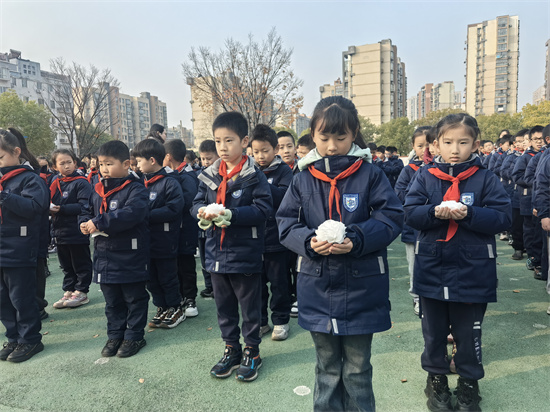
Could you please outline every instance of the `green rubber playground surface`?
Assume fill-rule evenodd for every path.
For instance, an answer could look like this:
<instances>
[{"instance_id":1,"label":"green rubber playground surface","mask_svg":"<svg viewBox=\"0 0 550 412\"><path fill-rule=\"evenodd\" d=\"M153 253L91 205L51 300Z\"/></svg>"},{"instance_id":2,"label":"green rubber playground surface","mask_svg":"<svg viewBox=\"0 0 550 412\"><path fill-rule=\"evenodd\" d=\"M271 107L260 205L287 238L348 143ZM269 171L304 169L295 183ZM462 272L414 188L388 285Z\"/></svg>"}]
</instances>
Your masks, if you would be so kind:
<instances>
[{"instance_id":1,"label":"green rubber playground surface","mask_svg":"<svg viewBox=\"0 0 550 412\"><path fill-rule=\"evenodd\" d=\"M233 376L225 380L213 379L208 372L221 356L224 348L217 325L214 301L197 298L199 316L185 321L173 330L158 329L146 333L147 346L137 355L128 359L101 358L100 352L107 338L103 298L98 286L93 284L89 293L90 303L77 309L52 309L51 304L61 297L62 275L55 255L51 255L49 264L52 276L48 278L46 297L50 304L47 310L50 316L43 324L45 350L27 362L19 364L0 362L0 411L312 411L315 355L310 335L297 325L296 319L291 319L290 337L287 341L273 342L268 335L259 348L264 362L257 380L250 383L237 382ZM498 242L499 288L498 303L490 304L483 325L483 354L486 376L480 383L482 401L481 406L484 411L550 411L550 317L546 313L549 302L543 282L532 279L533 272L525 270L525 261L511 261L512 249L503 242ZM390 247L389 255L393 328L386 332L376 334L373 343L374 387L378 411L426 411L426 399L423 393L427 374L420 368L420 356L423 346L419 319L413 315L412 300L408 294L408 277L404 246L398 239ZM456 374L449 378L452 391L456 384ZM199 274L199 291L204 284ZM156 311L150 302L150 316Z\"/></svg>"}]
</instances>

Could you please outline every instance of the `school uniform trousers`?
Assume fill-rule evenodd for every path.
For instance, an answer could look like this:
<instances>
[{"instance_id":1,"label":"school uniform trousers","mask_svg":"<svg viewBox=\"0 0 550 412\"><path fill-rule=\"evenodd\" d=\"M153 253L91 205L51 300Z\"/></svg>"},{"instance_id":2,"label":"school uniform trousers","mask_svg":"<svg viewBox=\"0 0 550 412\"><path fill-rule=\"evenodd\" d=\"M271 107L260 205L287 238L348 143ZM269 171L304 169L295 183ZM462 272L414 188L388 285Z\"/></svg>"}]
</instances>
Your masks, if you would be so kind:
<instances>
[{"instance_id":1,"label":"school uniform trousers","mask_svg":"<svg viewBox=\"0 0 550 412\"><path fill-rule=\"evenodd\" d=\"M180 286L178 278L178 266L177 257L171 258L151 258L150 263L150 276L147 284L147 288L152 296L153 304L158 307L164 308L175 307L179 306L182 302L182 296L180 293Z\"/></svg>"},{"instance_id":2,"label":"school uniform trousers","mask_svg":"<svg viewBox=\"0 0 550 412\"><path fill-rule=\"evenodd\" d=\"M289 291L288 278L288 270L289 252L287 250L276 252L268 252L264 253L263 269L262 276L262 310L261 325L268 325L268 305L272 313L271 319L274 325L283 325L289 323L291 302ZM269 302L269 288L271 291L271 298ZM269 281L270 286L266 285Z\"/></svg>"},{"instance_id":3,"label":"school uniform trousers","mask_svg":"<svg viewBox=\"0 0 550 412\"><path fill-rule=\"evenodd\" d=\"M221 332L222 338L226 344L236 347L240 347L239 308L240 304L243 319L242 326L242 333L245 345L257 349L261 341L260 335L261 305L261 295L262 277L260 273L244 274L228 274L212 272L211 275L214 297L217 309L218 322Z\"/></svg>"},{"instance_id":4,"label":"school uniform trousers","mask_svg":"<svg viewBox=\"0 0 550 412\"><path fill-rule=\"evenodd\" d=\"M179 282L180 292L183 299L196 299L198 289L197 285L196 263L194 254L178 254L177 259L177 270Z\"/></svg>"},{"instance_id":5,"label":"school uniform trousers","mask_svg":"<svg viewBox=\"0 0 550 412\"><path fill-rule=\"evenodd\" d=\"M79 291L84 293L88 293L90 284L92 280L92 264L90 248L89 244L79 244L57 243L57 251L60 265L64 275L62 289L65 291Z\"/></svg>"},{"instance_id":6,"label":"school uniform trousers","mask_svg":"<svg viewBox=\"0 0 550 412\"><path fill-rule=\"evenodd\" d=\"M211 274L205 269L206 267L205 256L205 246L206 238L203 236L198 238L198 245L201 264L202 273L204 278L205 288L212 290L214 288L212 287Z\"/></svg>"},{"instance_id":7,"label":"school uniform trousers","mask_svg":"<svg viewBox=\"0 0 550 412\"><path fill-rule=\"evenodd\" d=\"M511 228L512 242L512 246L514 250L518 250L523 251L524 247L523 234L523 226L524 216L521 215L519 208L512 208L512 224Z\"/></svg>"},{"instance_id":8,"label":"school uniform trousers","mask_svg":"<svg viewBox=\"0 0 550 412\"><path fill-rule=\"evenodd\" d=\"M442 301L420 296L420 303L423 335L425 344L421 359L422 368L430 374L450 374L449 361L447 354L447 335L452 333L457 349L454 359L458 375L464 378L476 380L483 378L484 373L481 350L481 327L484 315L487 307L487 303L469 303Z\"/></svg>"},{"instance_id":9,"label":"school uniform trousers","mask_svg":"<svg viewBox=\"0 0 550 412\"><path fill-rule=\"evenodd\" d=\"M144 329L147 323L147 316L149 296L145 287L146 281L131 283L101 283L100 287L105 299L105 312L107 319L107 334L109 339L141 340L144 336Z\"/></svg>"},{"instance_id":10,"label":"school uniform trousers","mask_svg":"<svg viewBox=\"0 0 550 412\"><path fill-rule=\"evenodd\" d=\"M38 305L36 299L36 266L31 266L27 267L0 267L0 319L6 330L5 334L9 342L16 342L22 344L35 344L41 341L42 335L40 334L41 324Z\"/></svg>"},{"instance_id":11,"label":"school uniform trousers","mask_svg":"<svg viewBox=\"0 0 550 412\"><path fill-rule=\"evenodd\" d=\"M543 241L543 231L536 217L532 215L528 216L523 216L523 241L526 249L529 256L533 258L533 263L536 267L541 265Z\"/></svg>"}]
</instances>

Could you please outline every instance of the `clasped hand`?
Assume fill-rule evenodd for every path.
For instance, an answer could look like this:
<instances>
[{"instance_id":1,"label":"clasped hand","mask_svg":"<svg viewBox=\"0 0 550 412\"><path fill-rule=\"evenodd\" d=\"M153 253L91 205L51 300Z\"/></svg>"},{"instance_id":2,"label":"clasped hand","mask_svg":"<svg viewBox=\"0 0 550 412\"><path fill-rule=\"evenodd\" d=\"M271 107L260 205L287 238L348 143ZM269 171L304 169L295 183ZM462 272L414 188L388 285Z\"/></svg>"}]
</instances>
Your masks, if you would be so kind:
<instances>
[{"instance_id":1,"label":"clasped hand","mask_svg":"<svg viewBox=\"0 0 550 412\"><path fill-rule=\"evenodd\" d=\"M345 238L341 244L334 243L330 243L326 241L318 241L316 237L313 237L310 242L310 244L313 250L320 255L327 256L331 254L337 255L340 254L346 254L350 252L353 247L353 243L349 238Z\"/></svg>"},{"instance_id":2,"label":"clasped hand","mask_svg":"<svg viewBox=\"0 0 550 412\"><path fill-rule=\"evenodd\" d=\"M450 209L449 207L445 207L435 206L435 217L446 220L450 219L455 220L460 220L464 219L467 215L467 206L463 205L458 209Z\"/></svg>"}]
</instances>

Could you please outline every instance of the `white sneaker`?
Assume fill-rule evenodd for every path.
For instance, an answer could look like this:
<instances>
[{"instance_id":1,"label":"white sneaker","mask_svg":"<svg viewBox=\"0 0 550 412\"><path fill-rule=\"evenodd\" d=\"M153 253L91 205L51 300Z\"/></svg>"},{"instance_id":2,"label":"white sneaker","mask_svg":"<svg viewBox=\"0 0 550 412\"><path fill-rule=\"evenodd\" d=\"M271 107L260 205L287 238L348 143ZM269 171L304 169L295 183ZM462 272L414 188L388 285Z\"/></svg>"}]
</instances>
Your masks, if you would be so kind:
<instances>
[{"instance_id":1,"label":"white sneaker","mask_svg":"<svg viewBox=\"0 0 550 412\"><path fill-rule=\"evenodd\" d=\"M86 293L79 291L75 291L64 303L64 307L78 307L83 305L89 303L89 300Z\"/></svg>"},{"instance_id":2,"label":"white sneaker","mask_svg":"<svg viewBox=\"0 0 550 412\"><path fill-rule=\"evenodd\" d=\"M267 324L260 327L260 337L261 337L267 334L271 331L271 326L270 328L269 324Z\"/></svg>"},{"instance_id":3,"label":"white sneaker","mask_svg":"<svg viewBox=\"0 0 550 412\"><path fill-rule=\"evenodd\" d=\"M185 317L190 318L198 316L198 309L197 309L195 300L191 299L186 299L184 304L185 310Z\"/></svg>"},{"instance_id":4,"label":"white sneaker","mask_svg":"<svg viewBox=\"0 0 550 412\"><path fill-rule=\"evenodd\" d=\"M414 312L416 316L419 316L420 312L420 310L419 301L415 300L414 303Z\"/></svg>"},{"instance_id":5,"label":"white sneaker","mask_svg":"<svg viewBox=\"0 0 550 412\"><path fill-rule=\"evenodd\" d=\"M66 291L61 299L60 299L54 303L53 304L52 306L55 308L62 308L66 307L64 305L66 301L70 299L73 293L74 292L69 291Z\"/></svg>"},{"instance_id":6,"label":"white sneaker","mask_svg":"<svg viewBox=\"0 0 550 412\"><path fill-rule=\"evenodd\" d=\"M291 305L290 317L297 318L298 316L298 302L296 301Z\"/></svg>"},{"instance_id":7,"label":"white sneaker","mask_svg":"<svg viewBox=\"0 0 550 412\"><path fill-rule=\"evenodd\" d=\"M282 325L274 325L271 339L275 341L280 341L285 340L288 338L289 332L289 324L286 324Z\"/></svg>"},{"instance_id":8,"label":"white sneaker","mask_svg":"<svg viewBox=\"0 0 550 412\"><path fill-rule=\"evenodd\" d=\"M550 305L547 310L547 314L550 315Z\"/></svg>"}]
</instances>

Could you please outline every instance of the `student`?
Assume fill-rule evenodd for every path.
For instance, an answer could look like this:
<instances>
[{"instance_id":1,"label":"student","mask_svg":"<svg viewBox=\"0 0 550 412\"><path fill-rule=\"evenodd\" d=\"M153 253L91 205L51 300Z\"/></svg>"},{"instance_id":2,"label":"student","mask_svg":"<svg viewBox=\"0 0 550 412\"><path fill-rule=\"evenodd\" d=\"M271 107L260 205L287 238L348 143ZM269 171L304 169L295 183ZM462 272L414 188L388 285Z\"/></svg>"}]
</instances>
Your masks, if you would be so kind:
<instances>
[{"instance_id":1,"label":"student","mask_svg":"<svg viewBox=\"0 0 550 412\"><path fill-rule=\"evenodd\" d=\"M518 186L519 192L520 213L523 217L523 243L528 255L528 258L526 263L527 269L540 271L541 266L543 234L535 216L533 216L532 197L532 181L525 180L525 174L528 164L541 149L543 145L543 135L542 137L543 126L537 125L530 129L528 142L524 143L526 149L516 162L511 175L513 181Z\"/></svg>"},{"instance_id":2,"label":"student","mask_svg":"<svg viewBox=\"0 0 550 412\"><path fill-rule=\"evenodd\" d=\"M288 339L291 301L289 286L289 251L280 244L275 214L292 180L293 172L276 152L278 147L278 140L276 132L268 126L260 124L253 129L251 143L255 161L260 170L265 174L270 187L273 200L273 213L268 217L265 235L265 252L263 256L262 285L262 311L260 335L263 336L271 331L268 321L268 305L272 313L271 318L273 325L272 340L279 341ZM269 291L271 291L271 300L269 300Z\"/></svg>"},{"instance_id":3,"label":"student","mask_svg":"<svg viewBox=\"0 0 550 412\"><path fill-rule=\"evenodd\" d=\"M478 382L484 375L481 359L481 326L488 302L496 302L496 250L495 235L508 227L511 221L510 199L494 174L482 167L480 159L475 153L478 149L480 132L476 120L466 113L446 115L435 127L435 144L441 154L435 158L433 165L421 169L411 186L405 200L406 223L420 232L416 245L413 292L419 294L422 319L422 329L425 345L421 358L422 368L428 372L427 384L425 392L428 398L427 405L430 410L453 410L447 376L450 371L447 355L447 337L451 330L457 346L457 351L454 358L458 375L457 400L457 410L478 411L480 400ZM454 201L463 203L457 210L439 206L443 201Z\"/></svg>"},{"instance_id":4,"label":"student","mask_svg":"<svg viewBox=\"0 0 550 412\"><path fill-rule=\"evenodd\" d=\"M92 189L99 181L98 160L98 159L97 155L93 154L90 158L90 168L86 177L88 182L92 185Z\"/></svg>"},{"instance_id":5,"label":"student","mask_svg":"<svg viewBox=\"0 0 550 412\"><path fill-rule=\"evenodd\" d=\"M198 310L196 304L197 290L197 279L195 254L197 247L199 230L195 218L191 215L190 210L193 200L197 193L198 189L198 180L197 175L192 167L184 161L186 152L186 147L182 140L174 139L165 143L164 147L166 151L163 166L169 167L174 171L170 175L176 178L179 182L182 190L183 198L182 222L180 228L177 259L177 266L180 291L183 301L183 306L186 318L194 317L198 316Z\"/></svg>"},{"instance_id":6,"label":"student","mask_svg":"<svg viewBox=\"0 0 550 412\"><path fill-rule=\"evenodd\" d=\"M397 148L393 146L387 146L385 153L385 160L379 164L382 169L390 182L390 185L394 188L396 182L404 166L403 161L399 158Z\"/></svg>"},{"instance_id":7,"label":"student","mask_svg":"<svg viewBox=\"0 0 550 412\"><path fill-rule=\"evenodd\" d=\"M68 307L73 308L89 303L88 294L92 278L92 263L88 235L84 235L79 229L78 219L81 214L86 214L92 189L86 178L77 169L77 159L72 151L65 149L57 149L52 154L52 160L59 175L50 186L51 201L50 212L52 216L52 222L53 234L56 240L59 263L64 274L62 289L65 294L53 304L54 308L59 309Z\"/></svg>"},{"instance_id":8,"label":"student","mask_svg":"<svg viewBox=\"0 0 550 412\"><path fill-rule=\"evenodd\" d=\"M206 232L202 230L199 230L198 237L198 245L202 271L206 288L200 292L201 297L206 298L214 298L210 272L206 271L205 254L205 250ZM213 164L219 157L216 150L216 145L214 140L209 139L202 141L199 147L199 153L202 165L201 172Z\"/></svg>"},{"instance_id":9,"label":"student","mask_svg":"<svg viewBox=\"0 0 550 412\"><path fill-rule=\"evenodd\" d=\"M94 282L99 283L106 302L107 332L108 340L101 353L104 357L116 356L121 357L131 357L147 344L144 338L144 328L147 322L147 313L149 297L146 288L146 281L149 275L148 267L149 261L149 193L136 175L129 172L130 164L130 153L128 147L121 141L113 140L102 145L97 152L101 177L90 198L89 213L80 217L80 227L83 234L90 234L94 239Z\"/></svg>"},{"instance_id":10,"label":"student","mask_svg":"<svg viewBox=\"0 0 550 412\"><path fill-rule=\"evenodd\" d=\"M386 157L385 152L386 154L386 147L383 145L379 145L381 146L377 146L375 153L376 157L376 162L375 164L380 167L381 167L381 164L386 161Z\"/></svg>"},{"instance_id":11,"label":"student","mask_svg":"<svg viewBox=\"0 0 550 412\"><path fill-rule=\"evenodd\" d=\"M143 174L139 168L138 163L135 157L131 155L130 158L130 170L132 171L141 179L143 178Z\"/></svg>"},{"instance_id":12,"label":"student","mask_svg":"<svg viewBox=\"0 0 550 412\"><path fill-rule=\"evenodd\" d=\"M509 149L510 144L510 140L508 139L499 138L497 141L497 145L500 147L495 151L494 150L493 154L488 161L487 165L483 164L490 170L493 171L497 162L497 160L505 154Z\"/></svg>"},{"instance_id":13,"label":"student","mask_svg":"<svg viewBox=\"0 0 550 412\"><path fill-rule=\"evenodd\" d=\"M309 133L300 137L297 142L296 147L296 151L298 158L302 158L306 156L309 152L315 148L315 144Z\"/></svg>"},{"instance_id":14,"label":"student","mask_svg":"<svg viewBox=\"0 0 550 412\"><path fill-rule=\"evenodd\" d=\"M167 138L167 134L165 129L163 125L157 124L153 124L151 127L146 139L150 139L149 138L157 140L159 143L164 144Z\"/></svg>"},{"instance_id":15,"label":"student","mask_svg":"<svg viewBox=\"0 0 550 412\"><path fill-rule=\"evenodd\" d=\"M194 151L190 150L186 150L186 155L184 161L193 168L198 175L200 168L200 167L198 163L199 161Z\"/></svg>"},{"instance_id":16,"label":"student","mask_svg":"<svg viewBox=\"0 0 550 412\"><path fill-rule=\"evenodd\" d=\"M36 299L37 250L39 245L42 218L49 205L49 198L46 186L33 167L39 168L38 162L28 150L25 144L9 131L0 128L0 307L1 319L8 340L0 351L0 360L16 363L26 361L44 349L40 332L41 326L39 310Z\"/></svg>"},{"instance_id":17,"label":"student","mask_svg":"<svg viewBox=\"0 0 550 412\"><path fill-rule=\"evenodd\" d=\"M357 111L352 102L340 96L324 98L316 105L310 124L316 148L299 161L300 173L296 175L284 198L277 215L281 243L299 255L298 298L300 305L298 324L310 332L316 349L317 362L315 372L314 410L375 410L375 402L372 386L371 346L373 334L391 328L390 314L388 266L385 249L398 235L402 229L403 210L399 200L380 169L371 164L370 150L359 148L355 142L363 144ZM345 240L341 244L318 240L314 231L328 219L340 221L346 225Z\"/></svg>"},{"instance_id":18,"label":"student","mask_svg":"<svg viewBox=\"0 0 550 412\"><path fill-rule=\"evenodd\" d=\"M178 278L177 255L183 207L183 196L180 184L176 179L169 175L163 164L166 153L164 146L154 139L147 139L138 143L132 151L144 176L144 182L149 194L149 214L150 248L149 278L147 284L147 288L152 296L153 303L157 308L156 313L148 325L153 328L174 328L185 320L185 314L182 304L182 297Z\"/></svg>"},{"instance_id":19,"label":"student","mask_svg":"<svg viewBox=\"0 0 550 412\"><path fill-rule=\"evenodd\" d=\"M482 160L482 161L492 152L494 145L492 141L488 140L482 140L480 146L479 155Z\"/></svg>"},{"instance_id":20,"label":"student","mask_svg":"<svg viewBox=\"0 0 550 412\"><path fill-rule=\"evenodd\" d=\"M541 225L545 239L545 244L547 249L549 244L550 222L550 156L547 155L542 157L539 163L536 176L536 190L533 202L537 209L537 214L541 221ZM546 275L546 290L549 295L550 293L550 276L548 276L548 266L545 264L541 278L544 279L544 275ZM550 135L549 125L545 127L545 136ZM550 315L550 305L547 310L547 314ZM548 256L548 248L546 254Z\"/></svg>"},{"instance_id":21,"label":"student","mask_svg":"<svg viewBox=\"0 0 550 412\"><path fill-rule=\"evenodd\" d=\"M297 162L297 158L295 141L293 136L290 132L286 131L281 131L277 133L278 140L278 144L277 153L281 158L291 169L293 173L297 173L298 169Z\"/></svg>"},{"instance_id":22,"label":"student","mask_svg":"<svg viewBox=\"0 0 550 412\"><path fill-rule=\"evenodd\" d=\"M255 168L253 159L242 154L248 145L248 123L242 114L235 112L225 112L216 117L212 129L219 159L199 175L199 191L193 203L192 213L200 219L200 227L208 229L205 245L206 257L206 269L211 273L218 320L225 346L224 355L211 370L212 377L227 378L237 369L236 379L243 381L254 381L262 364L259 351L261 310L261 274L266 220L272 213L272 201L270 188L264 173ZM215 203L225 206L223 214L204 214L205 206ZM239 305L243 316L242 330L245 348L241 350L239 327Z\"/></svg>"},{"instance_id":23,"label":"student","mask_svg":"<svg viewBox=\"0 0 550 412\"><path fill-rule=\"evenodd\" d=\"M423 157L424 152L429 146L427 140L427 136L431 129L431 126L424 126L416 129L413 134L412 139L413 150L415 154L407 166L403 168L395 185L394 189L396 194L402 203L404 203L408 188L415 174L420 167L424 166ZM401 241L405 244L410 280L409 293L413 298L413 309L415 314L419 316L419 296L412 292L413 284L414 254L415 245L418 234L419 233L407 225L403 225L403 230L401 236Z\"/></svg>"}]
</instances>

